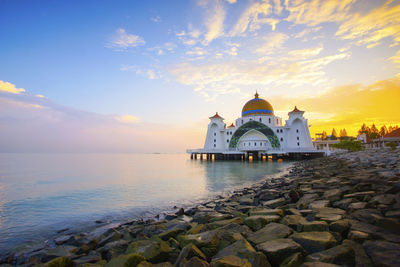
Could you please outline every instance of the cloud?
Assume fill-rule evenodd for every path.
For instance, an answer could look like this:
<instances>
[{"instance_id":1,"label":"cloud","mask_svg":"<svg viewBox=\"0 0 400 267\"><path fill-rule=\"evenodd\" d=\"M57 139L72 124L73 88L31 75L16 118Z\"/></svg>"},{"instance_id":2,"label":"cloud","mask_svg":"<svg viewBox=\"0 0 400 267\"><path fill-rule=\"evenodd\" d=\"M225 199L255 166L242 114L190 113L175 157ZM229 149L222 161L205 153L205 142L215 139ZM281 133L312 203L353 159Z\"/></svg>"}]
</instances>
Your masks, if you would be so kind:
<instances>
[{"instance_id":1,"label":"cloud","mask_svg":"<svg viewBox=\"0 0 400 267\"><path fill-rule=\"evenodd\" d=\"M396 67L400 67L400 50L398 50L396 54L388 59L390 60L398 66Z\"/></svg>"},{"instance_id":2,"label":"cloud","mask_svg":"<svg viewBox=\"0 0 400 267\"><path fill-rule=\"evenodd\" d=\"M351 84L332 88L324 93L310 97L288 97L284 95L271 97L271 102L274 107L279 107L280 110L290 110L295 105L306 112L305 116L309 118L309 122L312 126L310 129L313 134L324 131L322 130L330 131L334 128L339 129L345 128L349 134L356 135L358 130L363 123L371 124L374 123L378 126L385 124L390 125L400 124L400 119L398 116L398 99L400 99L400 77L395 77L391 79L377 81L369 85L355 84Z\"/></svg>"},{"instance_id":3,"label":"cloud","mask_svg":"<svg viewBox=\"0 0 400 267\"><path fill-rule=\"evenodd\" d=\"M200 47L194 47L192 50L186 51L185 55L191 55L202 56L208 54L208 53L204 48Z\"/></svg>"},{"instance_id":4,"label":"cloud","mask_svg":"<svg viewBox=\"0 0 400 267\"><path fill-rule=\"evenodd\" d=\"M125 29L121 28L120 28L116 30L116 35L107 45L106 43L106 47L111 48L113 48L119 50L124 50L131 47L135 47L140 46L145 44L145 40L141 37L137 35L133 34L128 34Z\"/></svg>"},{"instance_id":5,"label":"cloud","mask_svg":"<svg viewBox=\"0 0 400 267\"><path fill-rule=\"evenodd\" d=\"M321 45L319 46L314 48L310 48L295 50L289 51L288 54L292 59L297 60L305 59L319 55L322 50L323 50L323 46Z\"/></svg>"},{"instance_id":6,"label":"cloud","mask_svg":"<svg viewBox=\"0 0 400 267\"><path fill-rule=\"evenodd\" d=\"M162 22L161 21L161 17L159 16L154 16L156 17L151 17L150 20L156 23Z\"/></svg>"},{"instance_id":7,"label":"cloud","mask_svg":"<svg viewBox=\"0 0 400 267\"><path fill-rule=\"evenodd\" d=\"M208 10L208 14L205 21L205 25L207 29L207 31L204 37L203 44L204 45L208 45L210 42L224 34L223 25L225 19L226 13L225 9L222 3L218 0L216 0L213 7L212 6L212 10Z\"/></svg>"},{"instance_id":8,"label":"cloud","mask_svg":"<svg viewBox=\"0 0 400 267\"><path fill-rule=\"evenodd\" d=\"M14 84L0 80L0 91L6 92L14 94L19 94L27 92L22 88L16 88L16 86Z\"/></svg>"},{"instance_id":9,"label":"cloud","mask_svg":"<svg viewBox=\"0 0 400 267\"><path fill-rule=\"evenodd\" d=\"M278 50L282 49L283 43L290 38L286 34L278 32L273 32L268 34L262 39L264 40L263 44L258 47L255 51L260 54L271 54L277 51Z\"/></svg>"},{"instance_id":10,"label":"cloud","mask_svg":"<svg viewBox=\"0 0 400 267\"><path fill-rule=\"evenodd\" d=\"M275 29L275 25L280 21L273 18L269 18L265 17L272 13L272 5L268 2L264 1L263 3L255 2L256 3L251 3L248 7L242 14L230 32L230 36L239 36L245 34L246 30L254 31L259 29L262 24L270 24L273 30Z\"/></svg>"},{"instance_id":11,"label":"cloud","mask_svg":"<svg viewBox=\"0 0 400 267\"><path fill-rule=\"evenodd\" d=\"M117 116L116 119L121 122L124 123L137 123L141 120L137 117L132 115L123 115L121 116Z\"/></svg>"},{"instance_id":12,"label":"cloud","mask_svg":"<svg viewBox=\"0 0 400 267\"><path fill-rule=\"evenodd\" d=\"M226 0L228 3L233 4L237 2L237 0Z\"/></svg>"}]
</instances>

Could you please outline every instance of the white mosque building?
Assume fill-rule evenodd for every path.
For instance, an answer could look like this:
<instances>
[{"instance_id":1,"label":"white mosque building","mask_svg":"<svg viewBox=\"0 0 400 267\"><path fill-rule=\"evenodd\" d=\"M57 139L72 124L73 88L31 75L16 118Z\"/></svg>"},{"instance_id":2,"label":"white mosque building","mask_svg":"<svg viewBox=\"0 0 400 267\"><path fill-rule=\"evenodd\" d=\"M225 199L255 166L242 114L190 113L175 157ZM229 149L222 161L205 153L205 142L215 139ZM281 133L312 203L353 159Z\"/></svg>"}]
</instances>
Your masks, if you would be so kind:
<instances>
[{"instance_id":1,"label":"white mosque building","mask_svg":"<svg viewBox=\"0 0 400 267\"><path fill-rule=\"evenodd\" d=\"M204 148L188 150L192 159L196 159L198 154L202 160L205 154L207 159L225 159L243 159L251 157L254 159L261 158L270 156L274 158L298 158L320 156L324 154L314 149L309 130L308 120L304 116L304 111L298 110L296 106L292 111L288 113L289 119L282 123L282 118L275 116L272 105L267 101L259 97L257 92L254 98L248 101L243 107L241 117L236 119L235 123L227 127L222 117L217 112L214 116L210 117Z\"/></svg>"}]
</instances>

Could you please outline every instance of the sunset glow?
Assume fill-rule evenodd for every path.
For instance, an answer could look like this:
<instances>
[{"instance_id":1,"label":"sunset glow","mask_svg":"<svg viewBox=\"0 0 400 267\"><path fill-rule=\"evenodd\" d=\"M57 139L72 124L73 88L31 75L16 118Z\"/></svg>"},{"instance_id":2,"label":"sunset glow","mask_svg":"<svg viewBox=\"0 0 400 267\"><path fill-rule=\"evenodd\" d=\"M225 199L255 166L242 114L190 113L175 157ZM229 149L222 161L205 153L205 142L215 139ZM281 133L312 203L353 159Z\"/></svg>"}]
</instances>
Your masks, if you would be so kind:
<instances>
[{"instance_id":1,"label":"sunset glow","mask_svg":"<svg viewBox=\"0 0 400 267\"><path fill-rule=\"evenodd\" d=\"M400 125L399 99L400 95L400 1L348 0L339 1L331 0L272 0L250 1L220 0L172 1L1 1L0 11L0 152L49 152L184 152L185 148L202 146L209 117L218 112L229 126L239 115L243 105L257 92L272 105L277 115L287 119L287 113L297 106L309 120L311 136L324 130L328 132L345 128L348 134L355 136L362 123L388 126Z\"/></svg>"}]
</instances>

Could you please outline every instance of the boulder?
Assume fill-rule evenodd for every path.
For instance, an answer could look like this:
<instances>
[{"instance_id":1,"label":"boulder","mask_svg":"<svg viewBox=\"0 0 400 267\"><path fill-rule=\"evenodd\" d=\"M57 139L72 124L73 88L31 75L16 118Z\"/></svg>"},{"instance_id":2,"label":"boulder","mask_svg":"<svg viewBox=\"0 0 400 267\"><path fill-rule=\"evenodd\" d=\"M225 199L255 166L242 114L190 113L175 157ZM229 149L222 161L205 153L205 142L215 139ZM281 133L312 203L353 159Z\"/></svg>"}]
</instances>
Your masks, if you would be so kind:
<instances>
[{"instance_id":1,"label":"boulder","mask_svg":"<svg viewBox=\"0 0 400 267\"><path fill-rule=\"evenodd\" d=\"M219 213L220 212L211 211L213 212L196 212L193 217L193 221L202 224L208 223L210 222L220 220L231 219L232 217L232 215Z\"/></svg>"},{"instance_id":2,"label":"boulder","mask_svg":"<svg viewBox=\"0 0 400 267\"><path fill-rule=\"evenodd\" d=\"M266 206L273 209L284 205L286 204L286 202L285 198L280 198L276 199L267 201L263 201L262 204L264 206Z\"/></svg>"},{"instance_id":3,"label":"boulder","mask_svg":"<svg viewBox=\"0 0 400 267\"><path fill-rule=\"evenodd\" d=\"M303 253L304 251L301 245L300 245L291 239L277 239L262 243L257 245L257 249L262 252L266 255L273 266L279 266L285 258L293 254L298 252Z\"/></svg>"},{"instance_id":4,"label":"boulder","mask_svg":"<svg viewBox=\"0 0 400 267\"><path fill-rule=\"evenodd\" d=\"M274 222L276 222L280 220L280 216L276 215L257 215L248 217L244 220L244 224L251 228L254 231L256 231L260 229L269 223Z\"/></svg>"},{"instance_id":5,"label":"boulder","mask_svg":"<svg viewBox=\"0 0 400 267\"><path fill-rule=\"evenodd\" d=\"M213 260L212 265L214 267L252 267L252 265L247 259L243 259L233 255L228 255L230 256L226 256Z\"/></svg>"},{"instance_id":6,"label":"boulder","mask_svg":"<svg viewBox=\"0 0 400 267\"><path fill-rule=\"evenodd\" d=\"M291 238L296 242L302 246L308 253L313 253L321 251L332 247L336 245L336 240L332 234L328 232L303 232L301 233L295 233L291 236L289 237Z\"/></svg>"},{"instance_id":7,"label":"boulder","mask_svg":"<svg viewBox=\"0 0 400 267\"><path fill-rule=\"evenodd\" d=\"M222 220L213 222L206 225L206 228L210 230L211 230L231 224L243 224L243 219L240 217L234 217L236 218L226 220Z\"/></svg>"},{"instance_id":8,"label":"boulder","mask_svg":"<svg viewBox=\"0 0 400 267\"><path fill-rule=\"evenodd\" d=\"M45 264L45 267L74 267L74 263L70 258L66 257L58 257Z\"/></svg>"},{"instance_id":9,"label":"boulder","mask_svg":"<svg viewBox=\"0 0 400 267\"><path fill-rule=\"evenodd\" d=\"M196 257L203 260L206 260L206 256L204 254L201 250L191 243L190 243L183 248L178 257L175 263L175 266L178 267L183 267L192 257Z\"/></svg>"},{"instance_id":10,"label":"boulder","mask_svg":"<svg viewBox=\"0 0 400 267\"><path fill-rule=\"evenodd\" d=\"M301 265L303 261L303 257L302 253L298 252L296 253L295 253L283 260L283 262L278 266L283 267L297 267Z\"/></svg>"},{"instance_id":11,"label":"boulder","mask_svg":"<svg viewBox=\"0 0 400 267\"><path fill-rule=\"evenodd\" d=\"M206 261L195 256L196 257L192 257L184 266L185 267L210 267L211 265Z\"/></svg>"},{"instance_id":12,"label":"boulder","mask_svg":"<svg viewBox=\"0 0 400 267\"><path fill-rule=\"evenodd\" d=\"M229 256L234 256L239 258L243 260L246 259L251 265L249 266L264 266L266 267L270 265L265 255L261 253L256 251L251 245L251 244L244 239L242 239L237 241L231 245L219 251L212 259L212 264L222 258Z\"/></svg>"},{"instance_id":13,"label":"boulder","mask_svg":"<svg viewBox=\"0 0 400 267\"><path fill-rule=\"evenodd\" d=\"M252 208L249 212L250 217L251 216L260 215L274 215L283 216L283 214L284 214L282 209L271 209L263 207L258 207L253 209Z\"/></svg>"},{"instance_id":14,"label":"boulder","mask_svg":"<svg viewBox=\"0 0 400 267\"><path fill-rule=\"evenodd\" d=\"M308 255L305 259L306 261L319 262L333 263L335 264L349 266L354 266L355 262L355 255L354 251L351 247L344 245L339 245L326 250Z\"/></svg>"},{"instance_id":15,"label":"boulder","mask_svg":"<svg viewBox=\"0 0 400 267\"><path fill-rule=\"evenodd\" d=\"M336 232L342 235L347 232L350 227L350 224L348 220L341 220L337 221L330 223L329 228L330 231L335 232Z\"/></svg>"},{"instance_id":16,"label":"boulder","mask_svg":"<svg viewBox=\"0 0 400 267\"><path fill-rule=\"evenodd\" d=\"M298 225L301 224L303 224L307 222L306 218L303 217L299 215L286 215L285 218L284 216L280 222L280 223L288 226L296 230Z\"/></svg>"},{"instance_id":17,"label":"boulder","mask_svg":"<svg viewBox=\"0 0 400 267\"><path fill-rule=\"evenodd\" d=\"M254 244L259 244L268 241L276 239L286 238L288 236L293 232L292 229L285 225L278 223L271 223L256 232L252 233L248 235L247 239Z\"/></svg>"},{"instance_id":18,"label":"boulder","mask_svg":"<svg viewBox=\"0 0 400 267\"><path fill-rule=\"evenodd\" d=\"M369 202L369 204L374 205L380 205L378 204L389 205L394 204L396 201L395 195L391 194L384 194L382 195L378 195L373 197Z\"/></svg>"},{"instance_id":19,"label":"boulder","mask_svg":"<svg viewBox=\"0 0 400 267\"><path fill-rule=\"evenodd\" d=\"M365 241L363 246L367 254L371 259L376 266L390 267L395 266L400 266L400 245L395 243L384 241Z\"/></svg>"},{"instance_id":20,"label":"boulder","mask_svg":"<svg viewBox=\"0 0 400 267\"><path fill-rule=\"evenodd\" d=\"M321 262L306 262L300 267L340 267L340 265L333 264Z\"/></svg>"},{"instance_id":21,"label":"boulder","mask_svg":"<svg viewBox=\"0 0 400 267\"><path fill-rule=\"evenodd\" d=\"M219 245L221 240L219 233L217 230L211 230L213 231L208 231L197 234L191 235L186 235L178 236L178 241L180 242L181 246L185 246L190 243L192 243L202 250L208 258L214 255L215 255L218 250Z\"/></svg>"},{"instance_id":22,"label":"boulder","mask_svg":"<svg viewBox=\"0 0 400 267\"><path fill-rule=\"evenodd\" d=\"M341 189L333 189L325 191L323 197L328 200L332 202L339 201L342 197L343 193Z\"/></svg>"},{"instance_id":23,"label":"boulder","mask_svg":"<svg viewBox=\"0 0 400 267\"><path fill-rule=\"evenodd\" d=\"M298 224L297 229L297 231L302 232L300 231L308 232L317 231L322 232L327 231L329 230L328 223L324 221L314 221L310 222L306 221L307 222L302 222Z\"/></svg>"},{"instance_id":24,"label":"boulder","mask_svg":"<svg viewBox=\"0 0 400 267\"><path fill-rule=\"evenodd\" d=\"M355 254L355 266L359 266L372 267L373 265L371 260L365 252L363 246L353 241L347 239L343 241L343 245L345 245L352 248Z\"/></svg>"},{"instance_id":25,"label":"boulder","mask_svg":"<svg viewBox=\"0 0 400 267\"><path fill-rule=\"evenodd\" d=\"M160 239L152 238L153 239L135 241L130 244L125 252L128 254L136 253L141 255L148 261L152 263L158 263L168 261L172 250L168 242L164 241Z\"/></svg>"},{"instance_id":26,"label":"boulder","mask_svg":"<svg viewBox=\"0 0 400 267\"><path fill-rule=\"evenodd\" d=\"M330 202L329 200L317 200L319 201L314 201L309 204L308 208L311 209L315 209L327 207L329 206Z\"/></svg>"},{"instance_id":27,"label":"boulder","mask_svg":"<svg viewBox=\"0 0 400 267\"><path fill-rule=\"evenodd\" d=\"M319 198L319 195L314 193L310 194L306 194L300 198L296 204L297 208L299 209L303 209L307 208L310 203Z\"/></svg>"},{"instance_id":28,"label":"boulder","mask_svg":"<svg viewBox=\"0 0 400 267\"><path fill-rule=\"evenodd\" d=\"M362 201L365 198L363 197L369 196L373 196L375 195L375 191L366 191L362 192L358 192L349 194L346 194L342 197L347 198L356 198Z\"/></svg>"}]
</instances>

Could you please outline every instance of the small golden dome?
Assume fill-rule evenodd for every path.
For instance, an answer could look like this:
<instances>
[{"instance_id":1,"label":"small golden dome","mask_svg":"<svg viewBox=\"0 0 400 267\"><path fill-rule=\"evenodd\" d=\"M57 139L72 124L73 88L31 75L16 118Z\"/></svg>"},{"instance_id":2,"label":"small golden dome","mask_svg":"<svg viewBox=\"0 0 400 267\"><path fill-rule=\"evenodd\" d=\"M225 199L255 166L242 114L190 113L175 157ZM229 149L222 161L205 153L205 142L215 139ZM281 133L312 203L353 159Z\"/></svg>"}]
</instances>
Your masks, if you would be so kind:
<instances>
[{"instance_id":1,"label":"small golden dome","mask_svg":"<svg viewBox=\"0 0 400 267\"><path fill-rule=\"evenodd\" d=\"M242 117L246 116L257 115L274 115L274 113L272 105L267 101L263 99L259 98L259 96L257 92L256 91L255 98L253 99L248 101L244 106L242 110Z\"/></svg>"}]
</instances>

